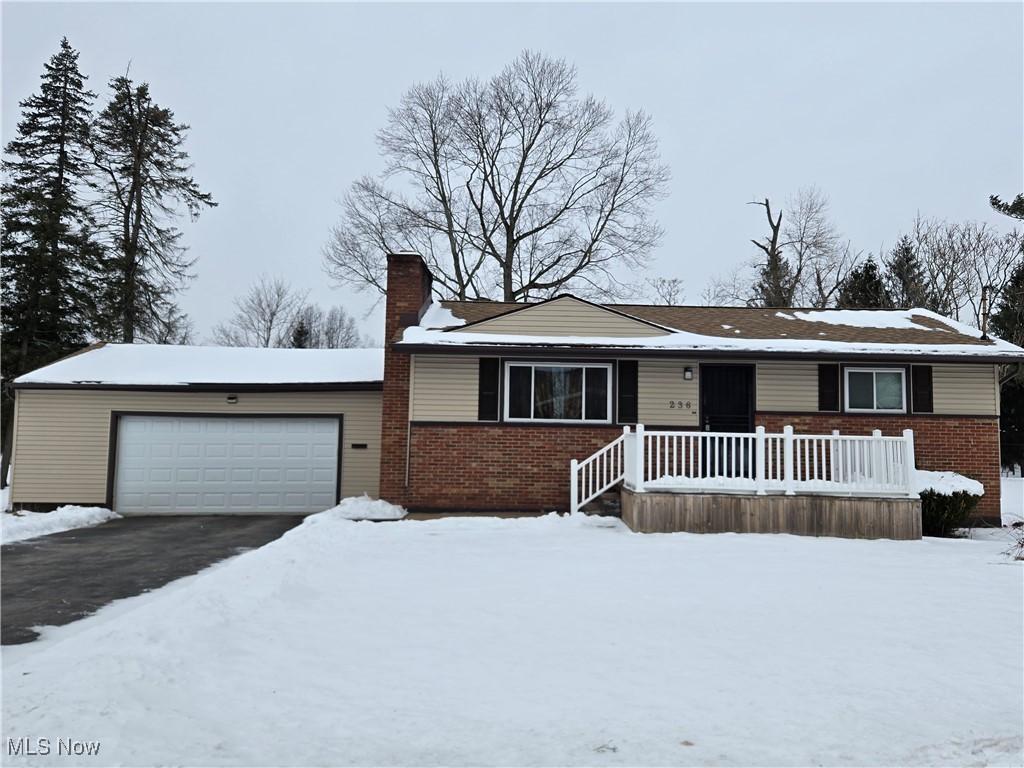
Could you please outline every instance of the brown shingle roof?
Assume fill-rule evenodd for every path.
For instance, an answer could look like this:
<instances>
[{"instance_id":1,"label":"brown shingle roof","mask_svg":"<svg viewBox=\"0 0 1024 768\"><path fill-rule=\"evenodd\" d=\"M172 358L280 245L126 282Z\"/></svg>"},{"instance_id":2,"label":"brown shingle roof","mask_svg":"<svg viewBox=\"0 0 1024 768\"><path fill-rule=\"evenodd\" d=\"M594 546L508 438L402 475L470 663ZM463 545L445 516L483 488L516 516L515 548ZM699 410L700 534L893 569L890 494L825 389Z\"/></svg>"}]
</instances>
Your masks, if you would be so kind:
<instances>
[{"instance_id":1,"label":"brown shingle roof","mask_svg":"<svg viewBox=\"0 0 1024 768\"><path fill-rule=\"evenodd\" d=\"M993 346L994 342L963 333L956 328L925 314L912 314L911 319L921 328L879 328L793 318L792 312L813 313L823 311L812 309L682 306L618 304L603 304L608 308L674 329L715 337L734 339L786 339L859 343ZM443 305L457 317L469 324L532 305L521 303L483 301L443 301ZM858 310L868 317L873 310Z\"/></svg>"}]
</instances>

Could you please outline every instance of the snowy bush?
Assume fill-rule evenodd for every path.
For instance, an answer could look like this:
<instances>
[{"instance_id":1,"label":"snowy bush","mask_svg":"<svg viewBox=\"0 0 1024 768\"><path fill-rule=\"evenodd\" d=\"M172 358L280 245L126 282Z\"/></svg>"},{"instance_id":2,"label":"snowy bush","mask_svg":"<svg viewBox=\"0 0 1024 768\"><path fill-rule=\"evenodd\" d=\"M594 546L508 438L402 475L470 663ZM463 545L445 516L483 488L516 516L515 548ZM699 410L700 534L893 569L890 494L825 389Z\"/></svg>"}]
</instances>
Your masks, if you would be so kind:
<instances>
[{"instance_id":1,"label":"snowy bush","mask_svg":"<svg viewBox=\"0 0 1024 768\"><path fill-rule=\"evenodd\" d=\"M1017 523L1010 526L1012 538L1012 545L1003 553L1017 560L1024 560L1024 525Z\"/></svg>"},{"instance_id":2,"label":"snowy bush","mask_svg":"<svg viewBox=\"0 0 1024 768\"><path fill-rule=\"evenodd\" d=\"M924 536L930 536L951 538L958 536L957 531L965 526L969 517L977 505L981 496L964 491L958 491L951 493L942 493L933 489L928 489L920 493L922 504L922 531Z\"/></svg>"}]
</instances>

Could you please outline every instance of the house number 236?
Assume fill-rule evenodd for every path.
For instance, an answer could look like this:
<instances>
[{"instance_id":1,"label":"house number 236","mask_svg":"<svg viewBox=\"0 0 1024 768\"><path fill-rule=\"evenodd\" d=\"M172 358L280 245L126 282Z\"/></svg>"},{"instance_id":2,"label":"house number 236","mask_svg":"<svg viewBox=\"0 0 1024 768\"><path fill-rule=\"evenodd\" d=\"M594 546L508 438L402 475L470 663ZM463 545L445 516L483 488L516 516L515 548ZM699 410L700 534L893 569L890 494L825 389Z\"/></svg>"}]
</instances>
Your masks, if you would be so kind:
<instances>
[{"instance_id":1,"label":"house number 236","mask_svg":"<svg viewBox=\"0 0 1024 768\"><path fill-rule=\"evenodd\" d=\"M669 407L672 409L691 409L691 402L687 401L669 400Z\"/></svg>"}]
</instances>

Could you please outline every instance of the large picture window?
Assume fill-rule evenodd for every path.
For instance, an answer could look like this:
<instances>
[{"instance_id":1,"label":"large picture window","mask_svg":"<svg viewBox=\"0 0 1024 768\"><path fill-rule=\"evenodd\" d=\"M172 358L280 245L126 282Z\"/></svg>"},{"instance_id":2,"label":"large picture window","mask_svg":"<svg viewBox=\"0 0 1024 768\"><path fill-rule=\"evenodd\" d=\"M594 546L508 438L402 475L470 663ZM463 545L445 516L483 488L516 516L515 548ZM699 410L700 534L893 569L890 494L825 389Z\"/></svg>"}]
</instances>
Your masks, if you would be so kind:
<instances>
[{"instance_id":1,"label":"large picture window","mask_svg":"<svg viewBox=\"0 0 1024 768\"><path fill-rule=\"evenodd\" d=\"M505 419L509 421L547 421L607 423L611 421L611 364L564 364L507 362L506 366Z\"/></svg>"},{"instance_id":2,"label":"large picture window","mask_svg":"<svg viewBox=\"0 0 1024 768\"><path fill-rule=\"evenodd\" d=\"M848 368L845 371L845 406L847 411L859 412L886 412L901 413L906 412L905 391L905 371L901 369L882 369Z\"/></svg>"}]
</instances>

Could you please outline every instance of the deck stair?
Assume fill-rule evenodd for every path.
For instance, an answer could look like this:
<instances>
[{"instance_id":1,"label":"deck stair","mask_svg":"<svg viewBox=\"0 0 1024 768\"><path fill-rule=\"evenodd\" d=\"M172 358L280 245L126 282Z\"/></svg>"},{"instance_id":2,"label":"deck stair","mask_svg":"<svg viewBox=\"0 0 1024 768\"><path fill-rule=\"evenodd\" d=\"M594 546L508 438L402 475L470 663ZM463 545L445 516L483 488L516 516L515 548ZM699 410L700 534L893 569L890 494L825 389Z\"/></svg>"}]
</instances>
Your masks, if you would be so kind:
<instances>
[{"instance_id":1,"label":"deck stair","mask_svg":"<svg viewBox=\"0 0 1024 768\"><path fill-rule=\"evenodd\" d=\"M580 509L583 513L600 516L621 517L622 511L622 506L620 486L617 486L602 493L585 504Z\"/></svg>"}]
</instances>

